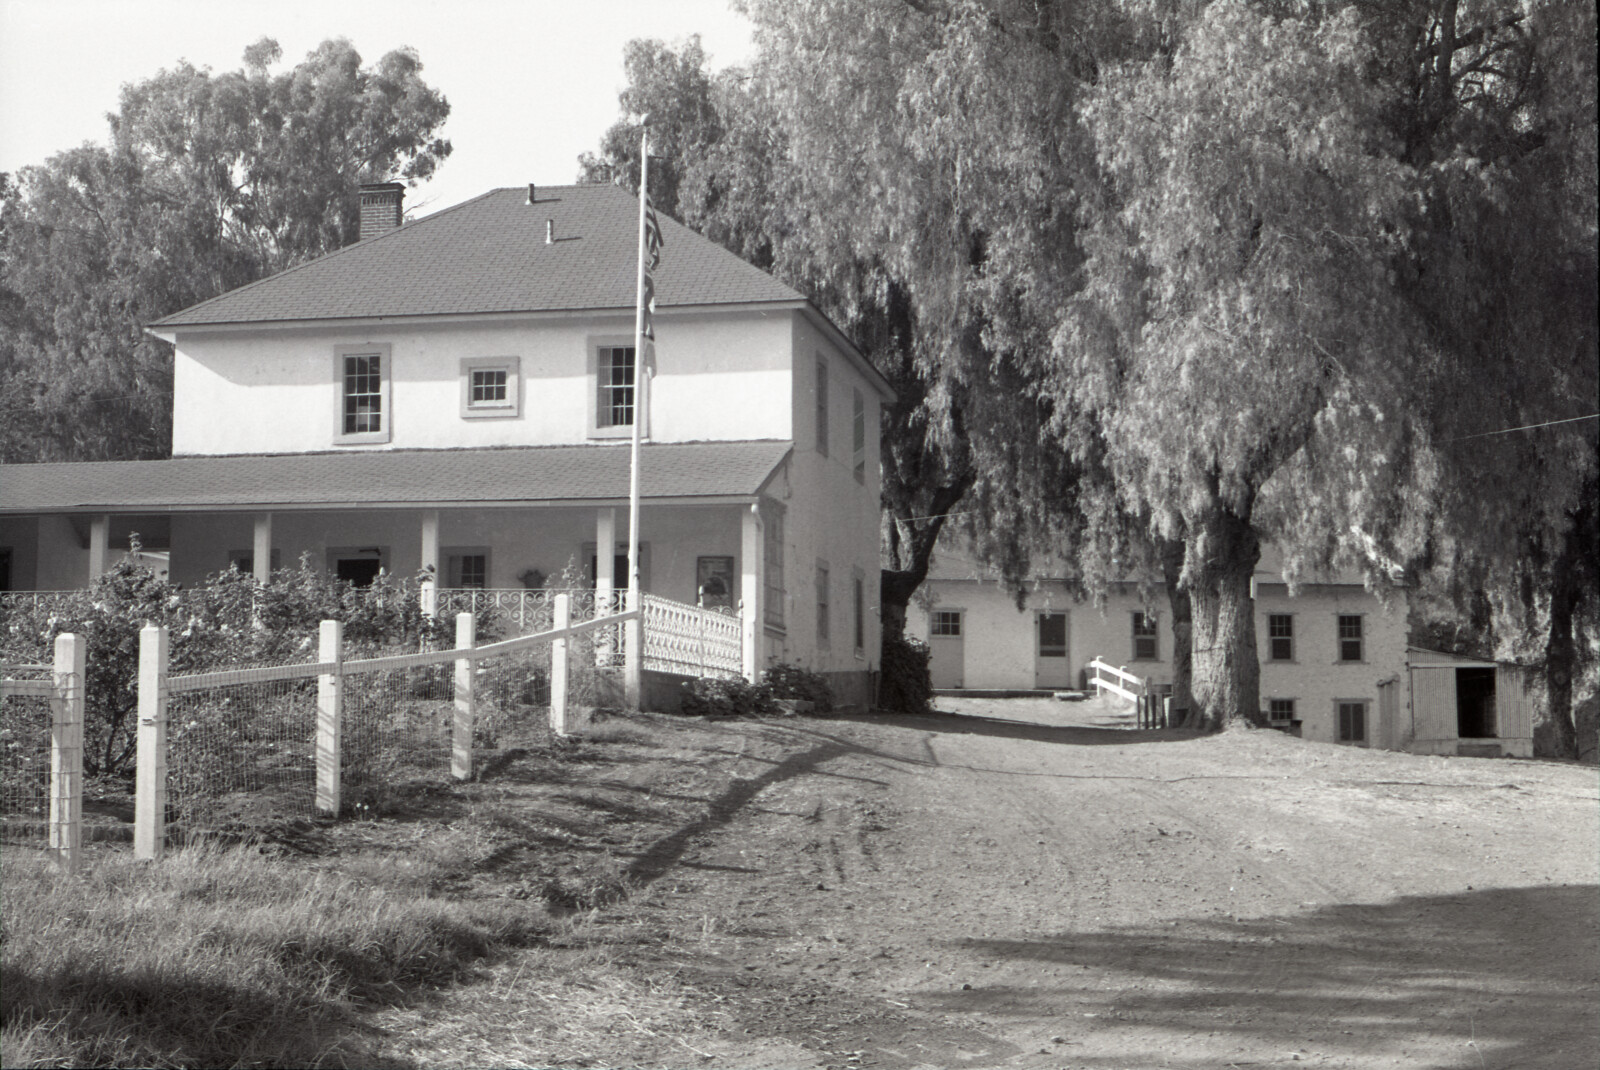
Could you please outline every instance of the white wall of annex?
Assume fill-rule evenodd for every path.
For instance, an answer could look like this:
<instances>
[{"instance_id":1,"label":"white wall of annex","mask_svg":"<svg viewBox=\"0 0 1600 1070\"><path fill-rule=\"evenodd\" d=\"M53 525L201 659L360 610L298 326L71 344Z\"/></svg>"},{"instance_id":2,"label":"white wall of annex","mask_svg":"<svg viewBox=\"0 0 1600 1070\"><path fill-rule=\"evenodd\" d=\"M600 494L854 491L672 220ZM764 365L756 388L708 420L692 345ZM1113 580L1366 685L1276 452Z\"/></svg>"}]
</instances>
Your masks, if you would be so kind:
<instances>
[{"instance_id":1,"label":"white wall of annex","mask_svg":"<svg viewBox=\"0 0 1600 1070\"><path fill-rule=\"evenodd\" d=\"M174 455L196 455L565 444L587 442L595 386L589 369L591 345L597 337L625 344L633 335L632 316L587 317L495 323L405 324L383 327L258 330L250 332L186 332L178 338L174 375ZM653 442L789 438L789 375L790 311L772 313L662 314L657 317L657 370L651 429ZM334 441L341 385L336 380L335 345L388 344L391 348L390 442L376 445L337 445ZM520 414L510 418L468 419L461 417L461 359L518 356L522 383Z\"/></svg>"}]
</instances>

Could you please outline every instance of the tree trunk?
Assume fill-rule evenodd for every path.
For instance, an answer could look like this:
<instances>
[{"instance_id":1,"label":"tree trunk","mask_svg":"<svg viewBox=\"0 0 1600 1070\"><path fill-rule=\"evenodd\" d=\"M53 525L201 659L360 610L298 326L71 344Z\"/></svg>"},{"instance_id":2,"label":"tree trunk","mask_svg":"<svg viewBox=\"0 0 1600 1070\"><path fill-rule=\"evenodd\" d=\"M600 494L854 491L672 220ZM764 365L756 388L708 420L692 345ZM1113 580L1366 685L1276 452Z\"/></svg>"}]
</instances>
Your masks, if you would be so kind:
<instances>
[{"instance_id":1,"label":"tree trunk","mask_svg":"<svg viewBox=\"0 0 1600 1070\"><path fill-rule=\"evenodd\" d=\"M1200 525L1192 525L1184 543L1189 572L1187 586L1192 605L1193 678L1194 726L1212 730L1234 722L1262 723L1259 692L1259 674L1251 580L1260 556L1260 544L1249 522L1220 504Z\"/></svg>"},{"instance_id":2,"label":"tree trunk","mask_svg":"<svg viewBox=\"0 0 1600 1070\"><path fill-rule=\"evenodd\" d=\"M1578 758L1578 744L1572 714L1572 678L1575 655L1572 624L1575 604L1581 595L1575 581L1572 539L1570 533L1565 539L1562 550L1551 566L1549 628L1545 652L1544 670L1548 716L1557 757Z\"/></svg>"},{"instance_id":3,"label":"tree trunk","mask_svg":"<svg viewBox=\"0 0 1600 1070\"><path fill-rule=\"evenodd\" d=\"M1184 543L1180 540L1162 540L1159 547L1171 614L1173 674L1172 695L1172 709L1175 725L1187 725L1195 710L1192 688L1192 667L1193 649L1191 600L1188 590L1182 586L1182 571L1184 559Z\"/></svg>"},{"instance_id":4,"label":"tree trunk","mask_svg":"<svg viewBox=\"0 0 1600 1070\"><path fill-rule=\"evenodd\" d=\"M926 564L920 570L891 570L886 568L881 571L880 596L882 635L884 641L903 639L909 601L926 575Z\"/></svg>"}]
</instances>

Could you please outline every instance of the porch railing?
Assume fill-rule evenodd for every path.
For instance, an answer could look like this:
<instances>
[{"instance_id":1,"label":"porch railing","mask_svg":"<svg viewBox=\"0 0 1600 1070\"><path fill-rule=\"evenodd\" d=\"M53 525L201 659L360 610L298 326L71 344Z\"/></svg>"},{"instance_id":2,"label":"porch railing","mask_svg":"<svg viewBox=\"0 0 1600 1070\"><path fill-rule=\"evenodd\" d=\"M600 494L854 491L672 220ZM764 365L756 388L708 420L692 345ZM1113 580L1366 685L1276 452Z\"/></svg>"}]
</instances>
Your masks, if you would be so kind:
<instances>
[{"instance_id":1,"label":"porch railing","mask_svg":"<svg viewBox=\"0 0 1600 1070\"><path fill-rule=\"evenodd\" d=\"M448 617L460 612L478 613L488 610L495 612L514 634L524 634L549 628L552 618L554 599L557 594L567 595L573 620L582 621L594 617L596 607L595 591L591 589L553 589L440 588L436 593L437 616ZM614 605L621 606L621 598L615 598Z\"/></svg>"},{"instance_id":2,"label":"porch railing","mask_svg":"<svg viewBox=\"0 0 1600 1070\"><path fill-rule=\"evenodd\" d=\"M643 594L643 666L648 669L700 677L736 678L743 676L743 639L742 622L738 616L712 609L677 602L648 594Z\"/></svg>"},{"instance_id":3,"label":"porch railing","mask_svg":"<svg viewBox=\"0 0 1600 1070\"><path fill-rule=\"evenodd\" d=\"M1095 688L1097 696L1103 691L1107 691L1129 701L1137 703L1146 690L1145 683L1140 677L1127 671L1126 667L1112 666L1096 656L1089 664L1088 668L1092 672L1090 683Z\"/></svg>"}]
</instances>

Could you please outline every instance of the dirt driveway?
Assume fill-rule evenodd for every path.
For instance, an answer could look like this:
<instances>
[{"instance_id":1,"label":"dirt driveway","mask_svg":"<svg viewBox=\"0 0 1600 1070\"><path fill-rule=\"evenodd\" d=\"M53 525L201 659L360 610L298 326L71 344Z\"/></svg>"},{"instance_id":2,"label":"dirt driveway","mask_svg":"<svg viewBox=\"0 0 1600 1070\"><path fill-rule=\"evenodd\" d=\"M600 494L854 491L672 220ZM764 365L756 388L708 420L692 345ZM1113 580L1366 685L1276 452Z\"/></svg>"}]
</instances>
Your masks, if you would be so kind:
<instances>
[{"instance_id":1,"label":"dirt driveway","mask_svg":"<svg viewBox=\"0 0 1600 1070\"><path fill-rule=\"evenodd\" d=\"M703 723L639 719L640 746L585 774L633 806L642 832L651 806L673 796L699 814L616 852L637 892L589 914L571 939L538 958L507 962L435 1004L382 1017L396 1055L430 1064L910 1067L1593 1067L1600 1061L1600 805L1594 768L1530 761L1419 757L1308 743L1263 730L1207 736L1078 728L1064 704L1024 700L951 700L939 716ZM649 747L692 733L705 760L674 780L652 779Z\"/></svg>"}]
</instances>

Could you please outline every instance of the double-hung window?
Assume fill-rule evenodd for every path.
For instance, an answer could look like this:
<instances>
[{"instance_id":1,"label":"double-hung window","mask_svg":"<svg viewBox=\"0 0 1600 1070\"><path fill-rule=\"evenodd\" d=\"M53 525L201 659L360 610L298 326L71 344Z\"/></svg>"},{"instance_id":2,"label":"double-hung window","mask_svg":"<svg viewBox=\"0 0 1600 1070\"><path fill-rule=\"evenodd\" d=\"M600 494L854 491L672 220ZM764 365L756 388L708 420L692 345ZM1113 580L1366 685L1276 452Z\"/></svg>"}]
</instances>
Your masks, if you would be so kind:
<instances>
[{"instance_id":1,"label":"double-hung window","mask_svg":"<svg viewBox=\"0 0 1600 1070\"><path fill-rule=\"evenodd\" d=\"M762 509L763 529L763 566L764 586L763 609L764 624L776 628L783 628L785 624L784 531L784 514L778 506L764 505Z\"/></svg>"},{"instance_id":2,"label":"double-hung window","mask_svg":"<svg viewBox=\"0 0 1600 1070\"><path fill-rule=\"evenodd\" d=\"M831 611L830 570L827 562L819 560L816 566L817 641L819 646L824 648L830 646L830 615Z\"/></svg>"},{"instance_id":3,"label":"double-hung window","mask_svg":"<svg viewBox=\"0 0 1600 1070\"><path fill-rule=\"evenodd\" d=\"M633 426L636 414L636 351L634 345L598 345L593 348L594 386L592 433L601 436L629 431Z\"/></svg>"},{"instance_id":4,"label":"double-hung window","mask_svg":"<svg viewBox=\"0 0 1600 1070\"><path fill-rule=\"evenodd\" d=\"M341 444L384 443L391 441L392 427L391 394L391 351L388 345L336 346L334 370L338 394L334 441Z\"/></svg>"},{"instance_id":5,"label":"double-hung window","mask_svg":"<svg viewBox=\"0 0 1600 1070\"><path fill-rule=\"evenodd\" d=\"M1337 622L1339 653L1339 662L1359 662L1364 660L1363 616L1359 615L1338 615Z\"/></svg>"},{"instance_id":6,"label":"double-hung window","mask_svg":"<svg viewBox=\"0 0 1600 1070\"><path fill-rule=\"evenodd\" d=\"M1159 653L1157 619L1154 615L1136 611L1132 615L1132 643L1134 660L1159 660Z\"/></svg>"},{"instance_id":7,"label":"double-hung window","mask_svg":"<svg viewBox=\"0 0 1600 1070\"><path fill-rule=\"evenodd\" d=\"M1293 615L1289 614L1268 614L1269 661L1294 661L1294 651Z\"/></svg>"},{"instance_id":8,"label":"double-hung window","mask_svg":"<svg viewBox=\"0 0 1600 1070\"><path fill-rule=\"evenodd\" d=\"M828 365L824 358L818 356L816 360L815 416L816 451L825 457L829 456L829 396Z\"/></svg>"},{"instance_id":9,"label":"double-hung window","mask_svg":"<svg viewBox=\"0 0 1600 1070\"><path fill-rule=\"evenodd\" d=\"M852 439L853 445L852 454L853 474L856 482L864 484L866 471L866 407L864 393L858 388L853 390L852 431Z\"/></svg>"}]
</instances>

